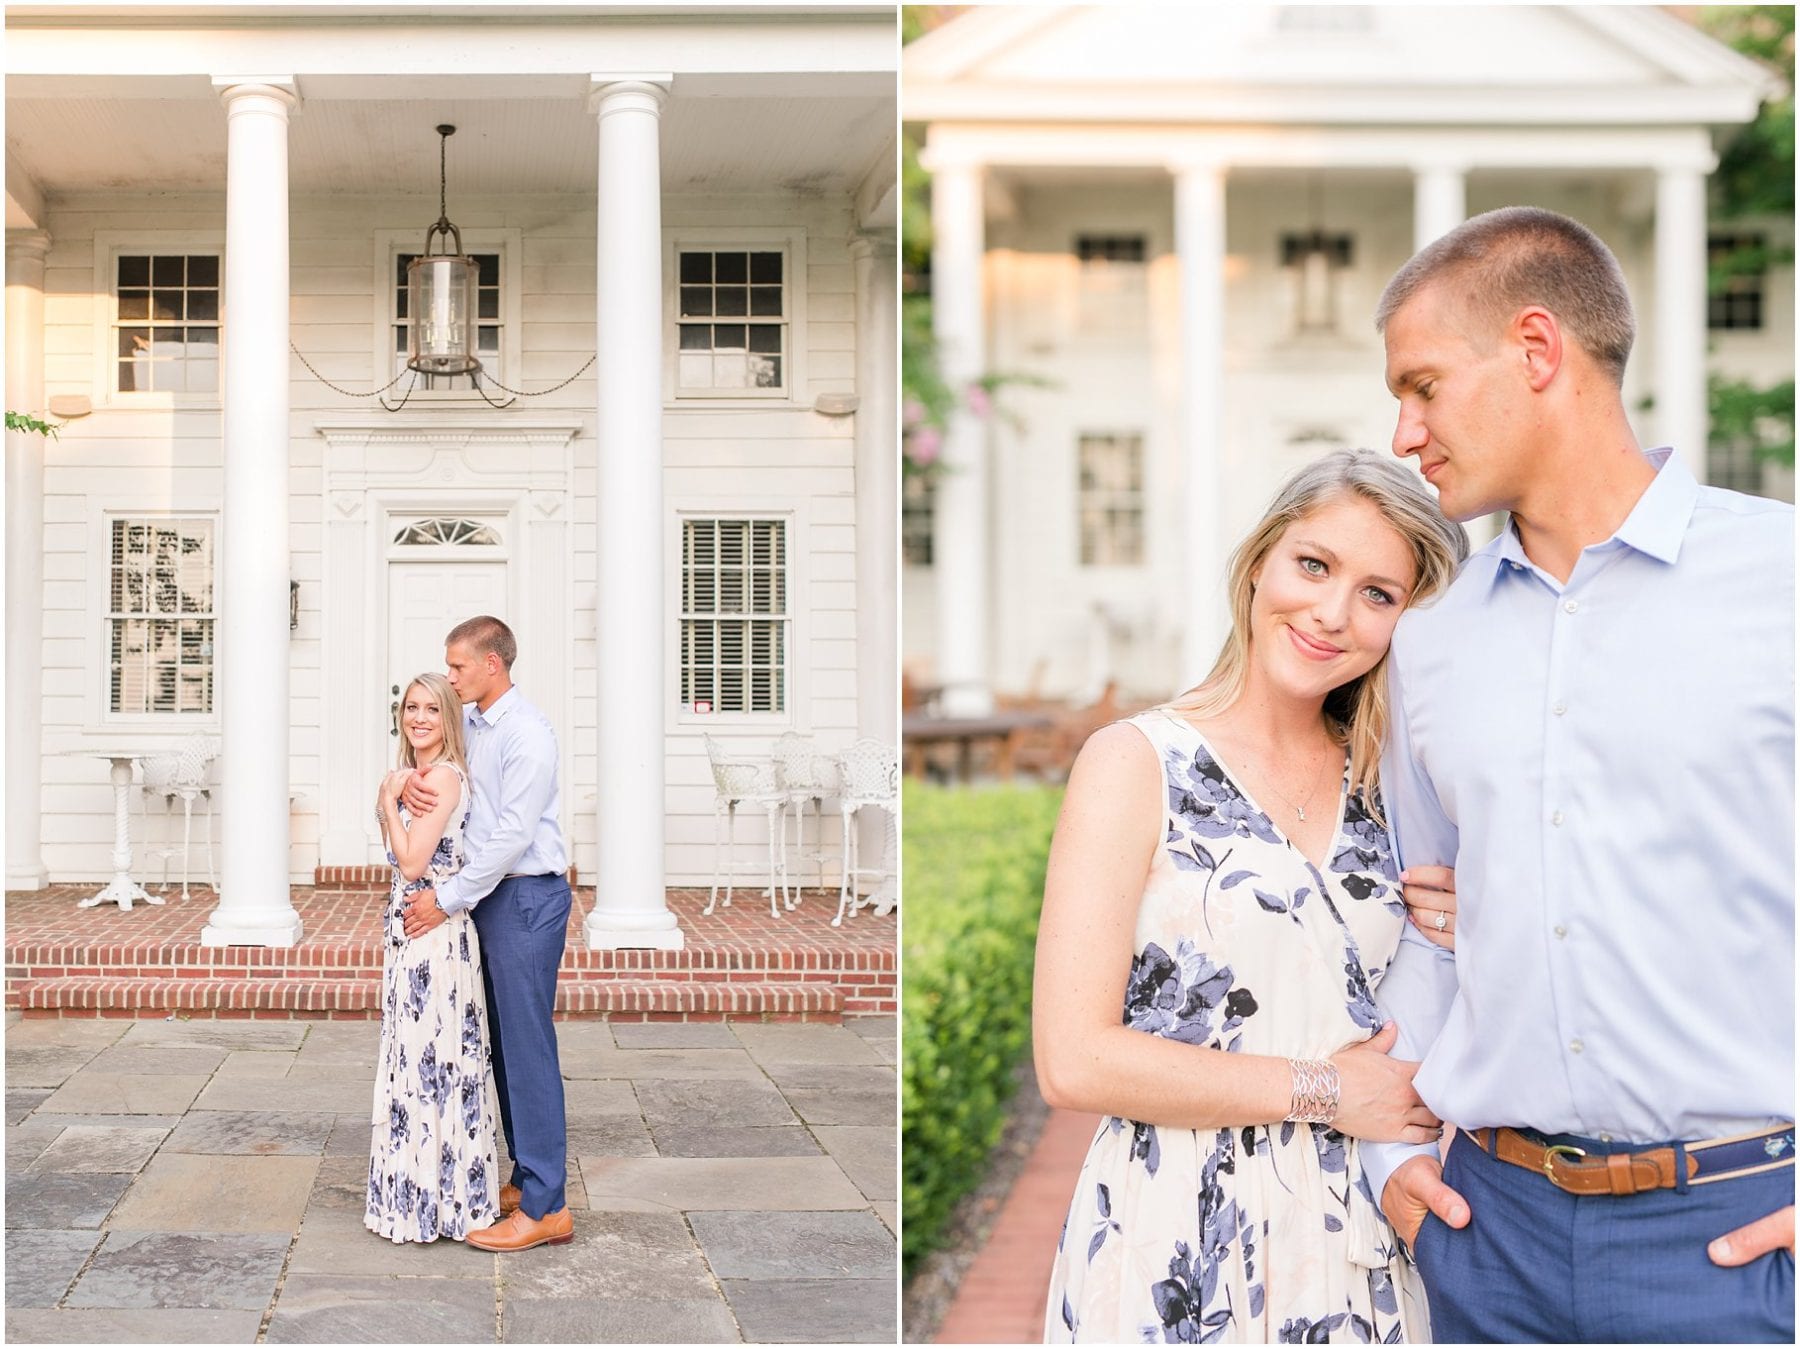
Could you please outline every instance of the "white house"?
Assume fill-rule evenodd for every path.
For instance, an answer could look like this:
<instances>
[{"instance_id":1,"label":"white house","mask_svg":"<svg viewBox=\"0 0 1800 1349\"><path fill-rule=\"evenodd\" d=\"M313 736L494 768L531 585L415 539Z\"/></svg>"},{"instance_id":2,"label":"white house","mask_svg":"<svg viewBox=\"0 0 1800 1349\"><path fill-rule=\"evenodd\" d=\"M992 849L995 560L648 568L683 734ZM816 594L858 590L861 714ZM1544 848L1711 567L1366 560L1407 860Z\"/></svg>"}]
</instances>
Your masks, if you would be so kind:
<instances>
[{"instance_id":1,"label":"white house","mask_svg":"<svg viewBox=\"0 0 1800 1349\"><path fill-rule=\"evenodd\" d=\"M644 6L498 4L467 6L9 6L6 31L7 405L62 423L56 439L7 434L7 887L109 876L115 807L103 753L163 750L199 728L220 733L221 898L201 937L207 944L291 944L301 936L288 888L325 868L379 863L372 788L394 754L391 705L410 674L442 667L442 633L484 610L508 618L522 641L514 678L561 730L563 823L583 882L598 886L590 945L679 945L664 885L703 883L712 871L713 790L701 733L759 751L784 730L812 732L825 750L896 734L895 11L880 5ZM440 144L449 217L478 266L476 341L485 380L406 374L405 267L440 214Z\"/></svg>"},{"instance_id":2,"label":"white house","mask_svg":"<svg viewBox=\"0 0 1800 1349\"><path fill-rule=\"evenodd\" d=\"M1542 204L1587 221L1620 256L1638 306L1640 334L1626 386L1644 444L1673 443L1713 482L1792 498L1792 474L1739 453L1706 455L1708 371L1769 383L1793 376L1793 269L1782 264L1708 307L1706 181L1720 146L1775 88L1769 73L1662 10L1611 6L996 6L969 10L906 48L901 116L922 129L932 184L934 323L952 384L986 373L1040 378L1002 391L1009 418L960 418L944 437L944 476L907 502L903 659L951 708L981 709L995 692L1084 696L1111 679L1149 696L1188 686L1208 669L1221 631L1224 555L1295 466L1333 446L1388 447L1394 420L1371 316L1385 279L1415 250L1471 214L1511 203ZM1758 222L1753 232L1778 250L1794 241L1792 218Z\"/></svg>"}]
</instances>

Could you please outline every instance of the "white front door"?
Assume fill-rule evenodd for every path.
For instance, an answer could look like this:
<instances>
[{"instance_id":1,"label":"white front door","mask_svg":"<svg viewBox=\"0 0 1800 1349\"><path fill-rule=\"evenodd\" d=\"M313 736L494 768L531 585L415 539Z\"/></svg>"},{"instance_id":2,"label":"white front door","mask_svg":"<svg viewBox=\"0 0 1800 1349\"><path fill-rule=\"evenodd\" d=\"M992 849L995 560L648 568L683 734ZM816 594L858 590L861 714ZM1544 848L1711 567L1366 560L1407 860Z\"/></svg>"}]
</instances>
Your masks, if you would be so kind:
<instances>
[{"instance_id":1,"label":"white front door","mask_svg":"<svg viewBox=\"0 0 1800 1349\"><path fill-rule=\"evenodd\" d=\"M506 562L502 560L391 560L388 565L388 646L385 687L389 708L388 760L391 764L398 749L397 704L409 681L421 672L445 673L445 635L460 621L483 614L506 613Z\"/></svg>"}]
</instances>

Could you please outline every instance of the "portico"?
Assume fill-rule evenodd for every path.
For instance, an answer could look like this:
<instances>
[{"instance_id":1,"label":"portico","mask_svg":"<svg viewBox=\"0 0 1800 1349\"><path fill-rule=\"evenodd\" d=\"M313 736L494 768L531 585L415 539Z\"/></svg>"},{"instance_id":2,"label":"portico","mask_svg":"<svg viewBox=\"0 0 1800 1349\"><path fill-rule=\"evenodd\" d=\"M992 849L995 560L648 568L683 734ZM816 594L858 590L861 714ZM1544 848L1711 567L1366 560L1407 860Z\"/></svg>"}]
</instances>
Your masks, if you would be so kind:
<instances>
[{"instance_id":1,"label":"portico","mask_svg":"<svg viewBox=\"0 0 1800 1349\"><path fill-rule=\"evenodd\" d=\"M406 630L405 585L428 616L466 601L507 615L522 639L516 677L559 728L565 830L582 882L597 888L583 938L591 949L683 946L665 890L708 875L712 793L699 733L758 742L800 728L832 750L892 718L893 678L886 652L862 652L851 614L884 606L855 559L893 554L893 519L872 479L893 462L892 310L857 298L893 275L892 11L871 6L709 18L517 8L458 18L403 11L373 29L286 14L265 24L198 8L157 29L27 6L9 11L8 313L8 407L70 406L48 471L41 442L8 434L10 612L45 623L13 644L44 685L9 675L8 887L80 880L103 865L112 817L95 790L104 775L58 753L109 736L157 749L201 728L219 732L219 903L196 934L205 945L293 946L305 937L289 884L383 865L367 798L392 751L388 688L434 656L429 633ZM775 693L756 706L682 699L683 538L691 520L775 520L787 544L786 638ZM436 122L461 124L449 151L449 210L494 278L488 375L524 395L419 388L396 413L356 396L394 378L394 268L437 210ZM216 550L216 613L184 590L194 638L165 679L204 690L185 703L125 700L107 657L137 621L107 589L111 521L146 517ZM728 255L777 258L776 360L745 384L742 331L694 329L719 349L716 386L676 367L677 260ZM122 385L117 368L131 338L117 258L222 256L223 321L153 334L152 357L187 344L188 385ZM224 349L216 387L194 375L193 344L206 338ZM76 138L67 125L77 107L103 132Z\"/></svg>"}]
</instances>

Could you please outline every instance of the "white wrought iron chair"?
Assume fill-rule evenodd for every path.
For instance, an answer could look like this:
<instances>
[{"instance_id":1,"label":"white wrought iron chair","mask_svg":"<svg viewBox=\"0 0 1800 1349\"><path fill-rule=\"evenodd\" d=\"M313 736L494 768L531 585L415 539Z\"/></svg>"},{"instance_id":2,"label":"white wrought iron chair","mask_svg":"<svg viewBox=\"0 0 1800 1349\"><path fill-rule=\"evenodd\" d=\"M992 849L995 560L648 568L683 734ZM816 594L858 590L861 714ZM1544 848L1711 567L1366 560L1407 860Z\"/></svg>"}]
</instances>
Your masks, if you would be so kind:
<instances>
[{"instance_id":1,"label":"white wrought iron chair","mask_svg":"<svg viewBox=\"0 0 1800 1349\"><path fill-rule=\"evenodd\" d=\"M715 849L711 897L702 915L712 915L718 902L720 867L720 815L725 816L725 907L731 905L735 856L735 813L740 802L760 806L766 814L769 828L769 896L772 916L780 917L775 891L779 883L783 903L787 898L784 816L788 793L777 784L773 762L728 756L710 734L703 736L715 785Z\"/></svg>"},{"instance_id":2,"label":"white wrought iron chair","mask_svg":"<svg viewBox=\"0 0 1800 1349\"><path fill-rule=\"evenodd\" d=\"M170 860L179 855L182 861L182 900L188 900L191 873L192 823L196 803L200 803L204 824L208 884L217 892L212 823L212 785L208 779L210 765L222 749L218 736L198 734L187 737L170 753L146 756L139 761L145 800L152 796L161 796L166 810L172 813L176 800L182 804L183 830L179 847L171 841L145 850L147 856L159 854L164 865L160 891L167 892Z\"/></svg>"},{"instance_id":3,"label":"white wrought iron chair","mask_svg":"<svg viewBox=\"0 0 1800 1349\"><path fill-rule=\"evenodd\" d=\"M898 811L898 754L894 745L866 737L856 741L838 757L841 779L838 797L842 823L842 843L845 859L838 912L831 925L840 926L848 910L851 915L869 901L855 896L855 880L866 875L879 881L887 876L886 867L860 868L853 818L862 807L869 806L886 811L891 824Z\"/></svg>"},{"instance_id":4,"label":"white wrought iron chair","mask_svg":"<svg viewBox=\"0 0 1800 1349\"><path fill-rule=\"evenodd\" d=\"M818 754L813 736L789 731L776 740L773 753L777 785L787 794L786 806L794 812L796 819L796 849L802 863L809 858L817 863L817 885L823 890L826 848L824 843L822 813L824 799L836 795L839 788L839 774L835 757ZM813 803L815 820L815 847L810 853L805 850L804 823L807 802ZM790 911L798 907L803 894L803 882L797 878L784 905ZM786 854L785 810L782 825L782 846Z\"/></svg>"}]
</instances>

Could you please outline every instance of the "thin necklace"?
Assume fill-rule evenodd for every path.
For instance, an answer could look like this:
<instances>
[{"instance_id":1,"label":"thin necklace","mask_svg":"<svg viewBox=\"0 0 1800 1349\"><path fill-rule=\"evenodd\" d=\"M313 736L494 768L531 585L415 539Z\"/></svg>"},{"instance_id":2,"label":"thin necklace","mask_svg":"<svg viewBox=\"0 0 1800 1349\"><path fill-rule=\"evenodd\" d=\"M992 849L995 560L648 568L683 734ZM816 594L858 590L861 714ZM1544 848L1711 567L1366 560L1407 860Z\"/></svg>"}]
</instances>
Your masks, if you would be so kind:
<instances>
[{"instance_id":1,"label":"thin necklace","mask_svg":"<svg viewBox=\"0 0 1800 1349\"><path fill-rule=\"evenodd\" d=\"M1311 785L1303 802L1297 803L1281 791L1271 775L1263 774L1263 781L1296 813L1298 821L1302 823L1306 821L1305 808L1310 805L1318 790L1320 779L1320 770L1316 768L1310 780ZM1330 762L1329 753L1325 762L1327 767ZM1252 760L1251 767L1256 769L1256 764Z\"/></svg>"}]
</instances>

